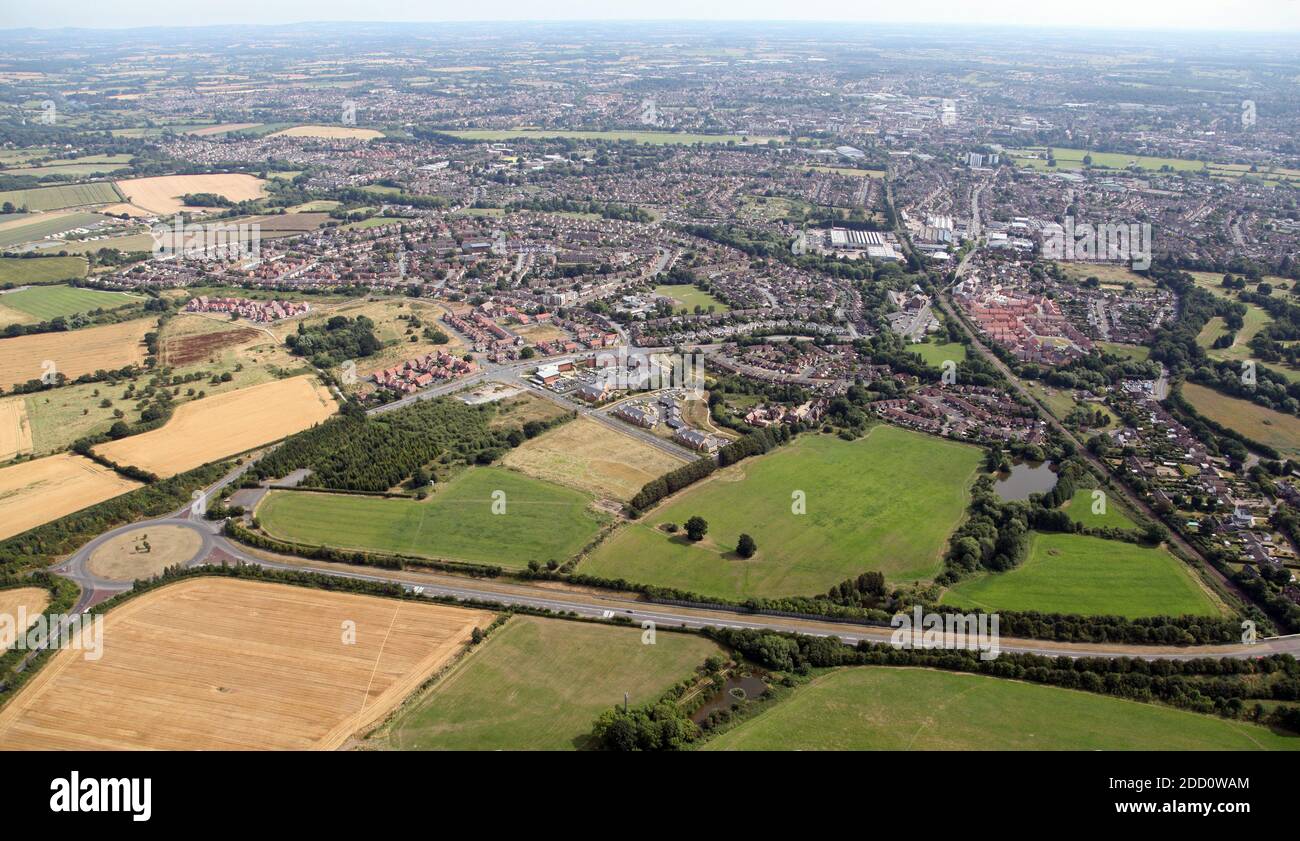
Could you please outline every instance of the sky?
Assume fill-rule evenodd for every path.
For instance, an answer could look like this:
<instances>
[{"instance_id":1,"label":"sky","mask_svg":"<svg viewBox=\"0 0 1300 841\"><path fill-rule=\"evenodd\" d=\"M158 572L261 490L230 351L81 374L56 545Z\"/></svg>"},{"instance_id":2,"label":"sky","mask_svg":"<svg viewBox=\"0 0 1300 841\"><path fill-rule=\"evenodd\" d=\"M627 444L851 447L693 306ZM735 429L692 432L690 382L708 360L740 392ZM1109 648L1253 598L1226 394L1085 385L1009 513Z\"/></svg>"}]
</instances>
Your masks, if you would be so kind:
<instances>
[{"instance_id":1,"label":"sky","mask_svg":"<svg viewBox=\"0 0 1300 841\"><path fill-rule=\"evenodd\" d=\"M800 0L547 0L495 0L489 3L468 3L462 0L264 0L257 2L182 3L153 0L1 0L0 29L27 27L123 28L145 26L195 26L225 24L282 24L311 21L420 21L621 20L789 20L1078 27L1101 29L1164 29L1300 31L1300 0L1087 0L1073 3L1054 0L841 0L811 4Z\"/></svg>"}]
</instances>

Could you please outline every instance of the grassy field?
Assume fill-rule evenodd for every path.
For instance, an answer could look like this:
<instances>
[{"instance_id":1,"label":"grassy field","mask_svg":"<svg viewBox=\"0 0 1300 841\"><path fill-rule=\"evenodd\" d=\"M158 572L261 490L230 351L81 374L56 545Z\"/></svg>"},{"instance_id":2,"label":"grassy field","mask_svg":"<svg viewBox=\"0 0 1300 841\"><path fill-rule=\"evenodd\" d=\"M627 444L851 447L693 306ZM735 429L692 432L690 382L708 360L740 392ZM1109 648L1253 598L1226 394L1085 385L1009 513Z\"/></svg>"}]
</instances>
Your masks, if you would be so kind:
<instances>
[{"instance_id":1,"label":"grassy field","mask_svg":"<svg viewBox=\"0 0 1300 841\"><path fill-rule=\"evenodd\" d=\"M1288 457L1300 456L1300 418L1272 410L1242 399L1229 396L1212 389L1193 383L1187 382L1182 385L1182 394L1199 413L1214 421L1239 432L1248 437L1275 448Z\"/></svg>"},{"instance_id":2,"label":"grassy field","mask_svg":"<svg viewBox=\"0 0 1300 841\"><path fill-rule=\"evenodd\" d=\"M1129 618L1163 615L1219 615L1219 609L1188 568L1166 550L1081 535L1053 533L1033 533L1027 559L1018 567L1008 572L983 574L960 582L943 594L942 603L991 610L1034 611L1090 615L1117 615Z\"/></svg>"},{"instance_id":3,"label":"grassy field","mask_svg":"<svg viewBox=\"0 0 1300 841\"><path fill-rule=\"evenodd\" d=\"M90 312L97 309L111 310L141 299L137 296L118 292L111 292L61 285L44 285L28 289L0 294L0 325L5 324L4 309L15 310L37 321L45 321L58 317Z\"/></svg>"},{"instance_id":4,"label":"grassy field","mask_svg":"<svg viewBox=\"0 0 1300 841\"><path fill-rule=\"evenodd\" d=\"M975 448L889 426L876 426L864 441L847 442L831 436L808 434L777 451L722 470L621 529L579 566L582 573L673 587L726 598L818 594L860 572L879 569L892 581L930 579L939 569L947 537L962 517L982 454ZM693 545L681 532L672 536L658 527L665 523L683 524L692 515L702 516L711 526L705 540ZM759 548L753 559L740 559L733 551L740 533L751 533ZM792 513L794 492L805 493L806 514Z\"/></svg>"},{"instance_id":5,"label":"grassy field","mask_svg":"<svg viewBox=\"0 0 1300 841\"><path fill-rule=\"evenodd\" d=\"M83 257L68 257L30 258L0 258L0 285L8 284L21 285L48 283L86 277L87 262Z\"/></svg>"},{"instance_id":6,"label":"grassy field","mask_svg":"<svg viewBox=\"0 0 1300 841\"><path fill-rule=\"evenodd\" d=\"M1215 360L1232 362L1239 366L1241 361L1254 358L1249 343L1260 331L1271 324L1273 320L1266 311L1254 304L1246 303L1246 311L1241 329L1235 334L1233 344L1225 348L1217 348L1211 347L1214 341L1228 332L1224 319L1216 316L1208 320L1197 337L1197 344L1204 349L1208 357ZM1279 361L1266 363L1264 367L1283 376L1290 382L1300 381L1300 370Z\"/></svg>"},{"instance_id":7,"label":"grassy field","mask_svg":"<svg viewBox=\"0 0 1300 841\"><path fill-rule=\"evenodd\" d=\"M712 144L735 142L765 143L772 138L754 136L645 131L588 131L584 130L570 131L521 127L507 130L442 130L441 133L467 140L486 141L496 141L534 139L557 139L627 141L654 145L703 143Z\"/></svg>"},{"instance_id":8,"label":"grassy field","mask_svg":"<svg viewBox=\"0 0 1300 841\"><path fill-rule=\"evenodd\" d=\"M963 343L953 342L938 344L930 342L909 345L907 349L920 355L927 364L933 367L942 367L944 361L949 360L959 363L963 362L967 357L967 348Z\"/></svg>"},{"instance_id":9,"label":"grassy field","mask_svg":"<svg viewBox=\"0 0 1300 841\"><path fill-rule=\"evenodd\" d=\"M306 543L523 568L530 561L567 560L592 539L601 524L597 515L588 509L588 496L497 467L472 468L439 488L425 501L347 495L276 492L268 495L256 512L265 529L273 536ZM505 492L506 512L492 514L493 492Z\"/></svg>"},{"instance_id":10,"label":"grassy field","mask_svg":"<svg viewBox=\"0 0 1300 841\"><path fill-rule=\"evenodd\" d=\"M1175 171L1187 171L1194 172L1207 170L1206 162L1197 160L1149 156L1051 147L1057 170L1078 170L1084 167L1084 156L1091 156L1091 166L1095 169L1125 169L1134 165L1141 169L1157 171L1167 167ZM1007 153L1017 165L1040 169L1048 169L1046 158L1046 147L1029 147L1022 149L1008 149Z\"/></svg>"},{"instance_id":11,"label":"grassy field","mask_svg":"<svg viewBox=\"0 0 1300 841\"><path fill-rule=\"evenodd\" d=\"M709 293L688 284L659 285L653 290L654 294L669 297L678 302L674 305L675 309L686 308L692 312L697 305L706 308L713 305L716 313L729 313L730 307L720 301Z\"/></svg>"},{"instance_id":12,"label":"grassy field","mask_svg":"<svg viewBox=\"0 0 1300 841\"><path fill-rule=\"evenodd\" d=\"M413 750L567 750L584 745L595 718L604 710L622 702L625 691L633 705L653 700L721 649L701 636L658 632L654 645L642 645L641 630L533 617L518 616L501 628L418 701L407 705L381 737L390 747Z\"/></svg>"},{"instance_id":13,"label":"grassy field","mask_svg":"<svg viewBox=\"0 0 1300 841\"><path fill-rule=\"evenodd\" d=\"M1093 488L1079 488L1071 499L1064 504L1062 508L1072 519L1088 527L1097 528L1135 528L1136 524L1127 516L1111 494L1107 494L1105 501L1105 514L1093 513Z\"/></svg>"},{"instance_id":14,"label":"grassy field","mask_svg":"<svg viewBox=\"0 0 1300 841\"><path fill-rule=\"evenodd\" d=\"M74 241L59 245L59 250L65 250L72 254L82 254L93 253L105 248L114 249L124 253L137 252L150 252L156 242L151 234L145 233L126 234L94 240Z\"/></svg>"},{"instance_id":15,"label":"grassy field","mask_svg":"<svg viewBox=\"0 0 1300 841\"><path fill-rule=\"evenodd\" d=\"M30 211L42 211L120 202L122 198L111 182L103 181L75 185L44 187L0 192L0 204L10 202L18 209L26 207Z\"/></svg>"},{"instance_id":16,"label":"grassy field","mask_svg":"<svg viewBox=\"0 0 1300 841\"><path fill-rule=\"evenodd\" d=\"M1261 726L1085 692L974 675L918 669L854 668L831 672L794 691L792 696L706 744L707 750L1300 750L1300 738L1279 734Z\"/></svg>"},{"instance_id":17,"label":"grassy field","mask_svg":"<svg viewBox=\"0 0 1300 841\"><path fill-rule=\"evenodd\" d=\"M1068 278L1078 281L1082 281L1095 276L1103 286L1122 286L1131 282L1136 288L1152 288L1155 284L1148 276L1134 272L1122 263L1058 262L1056 264Z\"/></svg>"},{"instance_id":18,"label":"grassy field","mask_svg":"<svg viewBox=\"0 0 1300 841\"><path fill-rule=\"evenodd\" d=\"M507 453L501 464L536 478L569 486L596 495L626 501L636 494L645 483L685 464L685 460L677 458L649 444L585 417L581 417L528 441Z\"/></svg>"},{"instance_id":19,"label":"grassy field","mask_svg":"<svg viewBox=\"0 0 1300 841\"><path fill-rule=\"evenodd\" d=\"M1109 342L1096 342L1097 346L1112 354L1127 358L1132 360L1141 362L1149 359L1150 353L1150 349L1144 346Z\"/></svg>"}]
</instances>

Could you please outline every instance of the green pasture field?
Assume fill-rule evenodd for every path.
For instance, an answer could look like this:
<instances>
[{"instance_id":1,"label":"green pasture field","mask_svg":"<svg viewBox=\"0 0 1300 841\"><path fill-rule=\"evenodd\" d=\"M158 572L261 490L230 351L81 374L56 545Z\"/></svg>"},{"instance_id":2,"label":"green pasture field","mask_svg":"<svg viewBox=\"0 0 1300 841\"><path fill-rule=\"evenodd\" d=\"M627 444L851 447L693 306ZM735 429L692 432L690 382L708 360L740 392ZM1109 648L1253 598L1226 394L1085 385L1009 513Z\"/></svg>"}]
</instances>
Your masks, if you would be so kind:
<instances>
[{"instance_id":1,"label":"green pasture field","mask_svg":"<svg viewBox=\"0 0 1300 841\"><path fill-rule=\"evenodd\" d=\"M982 455L978 448L885 425L875 426L865 439L852 442L812 432L771 453L740 462L687 489L608 538L579 567L580 572L734 599L752 596L814 595L864 571L879 570L892 582L927 580L939 571L948 536L962 518ZM695 514L709 522L708 536L698 544L658 528L667 522L682 525ZM749 533L757 543L757 554L746 561L733 552L740 533ZM793 513L796 491L804 495L806 514Z\"/></svg>"},{"instance_id":2,"label":"green pasture field","mask_svg":"<svg viewBox=\"0 0 1300 841\"><path fill-rule=\"evenodd\" d=\"M1086 692L977 675L919 669L856 667L830 672L793 691L792 695L704 745L710 750L1299 750L1300 739L1253 724Z\"/></svg>"},{"instance_id":3,"label":"green pasture field","mask_svg":"<svg viewBox=\"0 0 1300 841\"><path fill-rule=\"evenodd\" d=\"M46 321L61 316L68 316L100 309L113 309L140 300L139 296L116 292L112 292L61 285L44 285L0 294L0 309L12 309L26 314L37 321ZM5 318L0 312L0 325Z\"/></svg>"},{"instance_id":4,"label":"green pasture field","mask_svg":"<svg viewBox=\"0 0 1300 841\"><path fill-rule=\"evenodd\" d=\"M947 359L958 363L964 362L967 357L967 349L965 345L959 342L951 342L938 344L929 341L921 343L908 345L908 350L921 356L928 366L940 368Z\"/></svg>"},{"instance_id":5,"label":"green pasture field","mask_svg":"<svg viewBox=\"0 0 1300 841\"><path fill-rule=\"evenodd\" d=\"M715 307L715 312L719 314L728 312L730 308L711 294L689 284L658 285L653 289L654 294L672 298L679 303L674 305L676 309L686 308L692 312L697 305L707 309L711 305Z\"/></svg>"},{"instance_id":6,"label":"green pasture field","mask_svg":"<svg viewBox=\"0 0 1300 841\"><path fill-rule=\"evenodd\" d=\"M1104 515L1093 513L1093 488L1078 488L1071 499L1061 507L1073 520L1091 528L1114 528L1131 529L1136 527L1135 523L1128 517L1112 494L1106 494Z\"/></svg>"},{"instance_id":7,"label":"green pasture field","mask_svg":"<svg viewBox=\"0 0 1300 841\"><path fill-rule=\"evenodd\" d=\"M594 720L605 710L623 702L625 691L632 705L653 701L722 649L702 636L659 631L652 646L643 644L641 628L625 628L518 615L496 631L423 696L408 704L381 736L389 747L410 750L569 750L586 745Z\"/></svg>"},{"instance_id":8,"label":"green pasture field","mask_svg":"<svg viewBox=\"0 0 1300 841\"><path fill-rule=\"evenodd\" d=\"M0 204L10 202L17 208L27 207L30 211L40 211L123 202L123 199L112 182L101 181L74 185L46 187L0 192Z\"/></svg>"},{"instance_id":9,"label":"green pasture field","mask_svg":"<svg viewBox=\"0 0 1300 841\"><path fill-rule=\"evenodd\" d=\"M31 258L0 258L0 285L11 284L16 286L47 283L84 278L87 270L86 260L81 257L70 256L65 257Z\"/></svg>"},{"instance_id":10,"label":"green pasture field","mask_svg":"<svg viewBox=\"0 0 1300 841\"><path fill-rule=\"evenodd\" d=\"M0 231L0 249L29 242L39 241L48 236L91 225L108 218L98 214L89 212L74 212L63 215L55 215L36 214L28 224L8 228ZM76 243L69 243L67 247L59 243L59 250L71 250Z\"/></svg>"},{"instance_id":11,"label":"green pasture field","mask_svg":"<svg viewBox=\"0 0 1300 841\"><path fill-rule=\"evenodd\" d=\"M497 467L475 467L436 488L427 500L385 498L372 496L280 491L269 493L256 511L260 522L271 536L292 541L341 548L405 554L523 569L532 559L544 563L552 559L562 562L573 556L595 536L602 519L589 508L590 496ZM505 492L506 513L492 514L493 492Z\"/></svg>"},{"instance_id":12,"label":"green pasture field","mask_svg":"<svg viewBox=\"0 0 1300 841\"><path fill-rule=\"evenodd\" d=\"M1167 166L1175 171L1207 171L1207 163L1198 160L1148 156L1051 147L1057 163L1056 170L1075 170L1084 168L1083 158L1091 155L1093 168L1125 169L1134 164L1143 169L1157 171ZM1046 147L1028 147L1023 149L1008 149L1007 153L1018 165L1041 169L1048 169L1046 160L1031 157L1033 153L1045 154Z\"/></svg>"},{"instance_id":13,"label":"green pasture field","mask_svg":"<svg viewBox=\"0 0 1300 841\"><path fill-rule=\"evenodd\" d=\"M1136 361L1146 361L1150 356L1150 349L1144 346L1110 342L1097 342L1096 344L1101 348L1110 353Z\"/></svg>"},{"instance_id":14,"label":"green pasture field","mask_svg":"<svg viewBox=\"0 0 1300 841\"><path fill-rule=\"evenodd\" d=\"M1126 542L1075 534L1035 532L1031 537L1028 557L1019 567L1002 573L986 573L960 581L944 593L941 603L992 611L1002 610L1091 615L1116 615L1128 618L1152 616L1219 615L1221 611L1188 567L1163 548L1150 548Z\"/></svg>"}]
</instances>

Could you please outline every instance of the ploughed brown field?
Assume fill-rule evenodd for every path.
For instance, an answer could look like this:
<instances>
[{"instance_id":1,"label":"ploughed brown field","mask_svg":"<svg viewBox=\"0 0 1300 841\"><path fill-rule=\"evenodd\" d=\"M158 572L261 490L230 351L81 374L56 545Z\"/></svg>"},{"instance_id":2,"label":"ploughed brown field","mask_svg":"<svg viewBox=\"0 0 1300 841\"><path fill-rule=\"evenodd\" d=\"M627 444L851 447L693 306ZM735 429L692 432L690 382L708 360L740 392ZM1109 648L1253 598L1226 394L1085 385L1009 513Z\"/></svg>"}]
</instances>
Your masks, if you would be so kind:
<instances>
[{"instance_id":1,"label":"ploughed brown field","mask_svg":"<svg viewBox=\"0 0 1300 841\"><path fill-rule=\"evenodd\" d=\"M200 362L207 359L225 348L237 346L258 339L264 339L267 335L258 330L246 327L239 327L229 330L170 338L163 343L163 358L167 366L180 367Z\"/></svg>"},{"instance_id":2,"label":"ploughed brown field","mask_svg":"<svg viewBox=\"0 0 1300 841\"><path fill-rule=\"evenodd\" d=\"M490 612L234 579L197 578L158 588L109 611L105 619L100 660L86 660L85 652L68 647L56 654L0 713L0 749L113 749L333 749L379 721L466 645L474 627L485 627L494 617ZM355 623L355 643L348 644L344 637L349 622Z\"/></svg>"}]
</instances>

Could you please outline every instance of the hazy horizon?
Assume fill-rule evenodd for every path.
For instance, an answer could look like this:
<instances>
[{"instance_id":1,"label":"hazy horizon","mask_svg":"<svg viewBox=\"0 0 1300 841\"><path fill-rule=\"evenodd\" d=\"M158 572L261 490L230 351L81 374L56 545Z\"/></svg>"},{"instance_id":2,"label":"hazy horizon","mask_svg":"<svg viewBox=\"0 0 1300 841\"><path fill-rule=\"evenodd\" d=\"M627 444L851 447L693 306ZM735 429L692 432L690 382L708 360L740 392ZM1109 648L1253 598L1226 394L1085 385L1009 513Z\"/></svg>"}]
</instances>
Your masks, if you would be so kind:
<instances>
[{"instance_id":1,"label":"hazy horizon","mask_svg":"<svg viewBox=\"0 0 1300 841\"><path fill-rule=\"evenodd\" d=\"M131 0L110 4L78 0L12 7L0 11L0 29L81 29L194 28L216 26L280 26L324 23L395 24L475 23L490 24L644 22L719 23L829 23L891 25L941 25L990 28L1003 27L1108 31L1231 32L1280 34L1300 31L1300 4L1290 0L1263 0L1230 6L1213 0L1156 0L1138 5L1122 0L1098 0L1085 6L1040 3L1035 0L1010 0L998 6L996 16L985 7L953 0L915 0L906 4L870 2L855 6L794 7L783 0L721 0L706 7L684 0L631 0L613 8L593 0L561 0L544 9L518 0L502 0L488 9L438 1L417 6L393 0L376 0L363 4L329 0L286 0L249 7L168 7L161 15L157 4Z\"/></svg>"}]
</instances>

